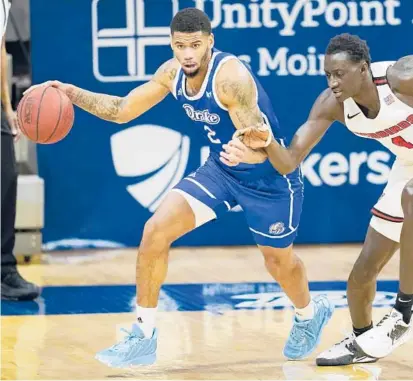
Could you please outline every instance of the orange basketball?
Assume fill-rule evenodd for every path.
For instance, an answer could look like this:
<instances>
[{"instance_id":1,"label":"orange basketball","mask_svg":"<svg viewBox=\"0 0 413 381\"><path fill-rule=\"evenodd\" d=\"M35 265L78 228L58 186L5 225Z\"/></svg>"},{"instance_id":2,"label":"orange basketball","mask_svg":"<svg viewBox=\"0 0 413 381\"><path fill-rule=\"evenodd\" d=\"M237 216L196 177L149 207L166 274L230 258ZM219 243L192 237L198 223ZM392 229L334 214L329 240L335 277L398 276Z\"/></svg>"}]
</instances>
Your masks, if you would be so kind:
<instances>
[{"instance_id":1,"label":"orange basketball","mask_svg":"<svg viewBox=\"0 0 413 381\"><path fill-rule=\"evenodd\" d=\"M40 86L26 93L19 103L17 113L20 127L23 134L36 143L47 144L55 143L65 138L72 128L74 120L74 108L72 103L66 94L60 90L54 87L50 87Z\"/></svg>"}]
</instances>

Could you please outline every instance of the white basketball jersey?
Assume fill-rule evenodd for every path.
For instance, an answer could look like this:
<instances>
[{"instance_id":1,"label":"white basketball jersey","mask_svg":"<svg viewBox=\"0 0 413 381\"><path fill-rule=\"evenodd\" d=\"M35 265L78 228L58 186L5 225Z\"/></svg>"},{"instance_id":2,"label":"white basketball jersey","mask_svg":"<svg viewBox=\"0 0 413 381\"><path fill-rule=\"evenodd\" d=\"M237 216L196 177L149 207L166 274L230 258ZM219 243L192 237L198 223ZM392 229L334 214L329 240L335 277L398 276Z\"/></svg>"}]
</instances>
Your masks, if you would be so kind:
<instances>
[{"instance_id":1,"label":"white basketball jersey","mask_svg":"<svg viewBox=\"0 0 413 381\"><path fill-rule=\"evenodd\" d=\"M375 85L376 84L380 100L380 110L376 118L372 119L366 117L353 99L349 98L344 101L345 122L348 129L358 136L377 140L380 142L399 158L403 160L413 161L413 108L400 101L392 91L388 84L386 75L387 69L394 61L372 63L371 68Z\"/></svg>"},{"instance_id":2,"label":"white basketball jersey","mask_svg":"<svg viewBox=\"0 0 413 381\"><path fill-rule=\"evenodd\" d=\"M11 4L10 4L9 0L0 0L1 4L0 5L0 26L1 30L0 43L2 43L6 29L9 12Z\"/></svg>"}]
</instances>

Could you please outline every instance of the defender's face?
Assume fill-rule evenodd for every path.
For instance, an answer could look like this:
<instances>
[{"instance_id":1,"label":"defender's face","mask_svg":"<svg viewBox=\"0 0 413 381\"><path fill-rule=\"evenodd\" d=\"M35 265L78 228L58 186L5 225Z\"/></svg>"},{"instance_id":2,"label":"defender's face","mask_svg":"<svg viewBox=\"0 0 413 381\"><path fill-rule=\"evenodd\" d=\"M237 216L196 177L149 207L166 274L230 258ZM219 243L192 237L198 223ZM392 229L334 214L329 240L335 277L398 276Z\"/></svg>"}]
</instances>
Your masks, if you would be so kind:
<instances>
[{"instance_id":1,"label":"defender's face","mask_svg":"<svg viewBox=\"0 0 413 381\"><path fill-rule=\"evenodd\" d=\"M182 69L187 77L195 77L203 67L207 66L209 59L209 54L213 46L213 35L208 35L200 32L188 33L174 32L171 41L171 46L175 56L178 60L182 67Z\"/></svg>"},{"instance_id":2,"label":"defender's face","mask_svg":"<svg viewBox=\"0 0 413 381\"><path fill-rule=\"evenodd\" d=\"M364 84L368 74L368 66L365 61L358 63L351 61L346 51L329 55L326 55L324 64L324 68L328 83L329 88L332 90L337 100L341 102L348 98L357 96L360 92L363 84Z\"/></svg>"}]
</instances>

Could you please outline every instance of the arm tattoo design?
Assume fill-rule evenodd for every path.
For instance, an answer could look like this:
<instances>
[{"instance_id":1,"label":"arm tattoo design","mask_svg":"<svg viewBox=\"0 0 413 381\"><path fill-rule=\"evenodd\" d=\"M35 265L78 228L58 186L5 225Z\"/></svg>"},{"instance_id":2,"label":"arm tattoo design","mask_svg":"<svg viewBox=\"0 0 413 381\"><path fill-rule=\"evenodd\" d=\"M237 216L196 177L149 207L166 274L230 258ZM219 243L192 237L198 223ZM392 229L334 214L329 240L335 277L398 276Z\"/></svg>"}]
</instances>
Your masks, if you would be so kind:
<instances>
[{"instance_id":1,"label":"arm tattoo design","mask_svg":"<svg viewBox=\"0 0 413 381\"><path fill-rule=\"evenodd\" d=\"M226 99L231 99L237 105L234 109L234 113L239 123L238 128L242 128L253 127L264 122L256 101L255 87L251 79L245 80L237 80L233 78L228 78L221 81L218 85L222 94L223 94Z\"/></svg>"},{"instance_id":2,"label":"arm tattoo design","mask_svg":"<svg viewBox=\"0 0 413 381\"><path fill-rule=\"evenodd\" d=\"M168 69L169 68L165 69L165 73L167 74L169 79L173 81L175 78L177 73L177 69L176 68Z\"/></svg>"},{"instance_id":3,"label":"arm tattoo design","mask_svg":"<svg viewBox=\"0 0 413 381\"><path fill-rule=\"evenodd\" d=\"M122 106L122 98L120 97L103 94L95 93L80 89L76 89L66 92L68 96L74 104L88 112L108 121L115 121L120 113Z\"/></svg>"}]
</instances>

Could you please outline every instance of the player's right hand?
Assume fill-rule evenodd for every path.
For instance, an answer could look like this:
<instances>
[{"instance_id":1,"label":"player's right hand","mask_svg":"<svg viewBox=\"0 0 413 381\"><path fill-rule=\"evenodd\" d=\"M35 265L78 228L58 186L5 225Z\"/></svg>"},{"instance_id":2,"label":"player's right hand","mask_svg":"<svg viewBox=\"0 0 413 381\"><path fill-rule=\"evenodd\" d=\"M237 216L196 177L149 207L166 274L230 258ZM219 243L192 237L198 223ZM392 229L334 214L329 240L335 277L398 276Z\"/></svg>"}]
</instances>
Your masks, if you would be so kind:
<instances>
[{"instance_id":1,"label":"player's right hand","mask_svg":"<svg viewBox=\"0 0 413 381\"><path fill-rule=\"evenodd\" d=\"M69 85L56 80L50 80L52 81L47 81L43 83L35 85L32 86L22 93L25 95L31 91L39 87L54 87L59 89L66 93L66 91L69 87Z\"/></svg>"},{"instance_id":2,"label":"player's right hand","mask_svg":"<svg viewBox=\"0 0 413 381\"><path fill-rule=\"evenodd\" d=\"M265 151L260 149L258 150L254 150L248 147L242 142L238 139L234 137L228 144L224 144L223 147L224 151L220 151L220 161L229 166L235 166L241 163L256 164L264 162L267 158L267 155Z\"/></svg>"}]
</instances>

